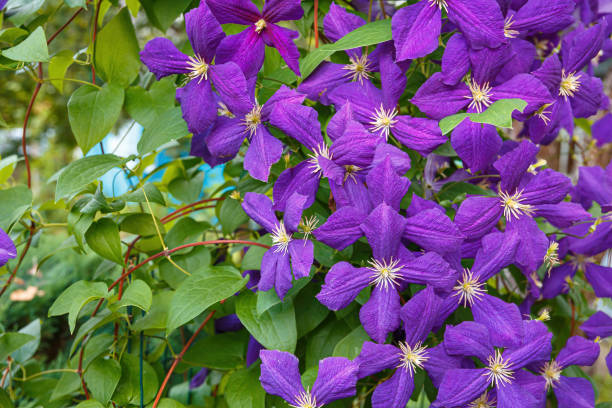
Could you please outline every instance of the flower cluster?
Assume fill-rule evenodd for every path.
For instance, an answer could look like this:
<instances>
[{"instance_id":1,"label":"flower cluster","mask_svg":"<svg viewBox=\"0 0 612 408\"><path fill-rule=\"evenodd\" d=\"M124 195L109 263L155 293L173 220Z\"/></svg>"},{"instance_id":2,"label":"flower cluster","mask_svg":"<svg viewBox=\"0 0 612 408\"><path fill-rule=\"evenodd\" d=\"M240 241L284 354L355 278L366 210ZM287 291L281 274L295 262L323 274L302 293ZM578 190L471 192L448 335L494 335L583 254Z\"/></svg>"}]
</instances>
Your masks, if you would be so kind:
<instances>
[{"instance_id":1,"label":"flower cluster","mask_svg":"<svg viewBox=\"0 0 612 408\"><path fill-rule=\"evenodd\" d=\"M612 51L606 2L565 0L422 0L398 9L381 2L354 1L355 12L333 2L323 20L324 39L334 43L374 18L391 19L392 40L371 47L349 49L319 66L296 86L283 85L265 99L259 90L267 47L275 48L290 72L300 76L298 33L285 27L305 14L299 0L268 0L261 11L249 0L204 0L184 17L193 55L185 55L168 39L158 37L147 44L140 57L157 79L178 73L185 80L176 95L192 136L192 151L212 166L241 159L251 178L271 184L240 196L243 210L271 237L271 248L263 255L259 280L251 278L259 292L273 289L282 301L300 278L321 282L317 300L333 312L357 305L359 320L368 337L357 358L329 357L319 361L318 376L312 387L303 387L297 357L287 352L261 350L261 384L268 393L278 395L296 408L315 408L356 394L358 381L390 369L390 374L374 388L372 407L405 407L413 392L417 373L424 371L438 391L433 407L545 407L549 388L562 406L594 407L596 397L588 380L561 375L566 367L592 365L599 355L598 339L612 335L612 318L599 311L580 327L591 341L574 333L553 359L552 334L544 323L550 311L533 320L529 317L538 303L570 292L578 276L585 276L597 297L612 297L612 268L600 264L600 255L612 247L612 168L582 167L576 183L539 158L540 146L552 143L563 129L572 135L575 118L589 118L610 106L594 67ZM512 114L516 131L512 135L466 118L446 137L437 122L458 112L479 113L503 99L522 99L526 108ZM352 254L327 269L316 260L317 244ZM609 113L593 126L593 139L600 146L612 141ZM246 25L244 31L226 37L221 24ZM448 200L441 194L459 184L469 189ZM456 159L438 154L445 146L456 153ZM252 338L254 351L262 347Z\"/></svg>"}]
</instances>

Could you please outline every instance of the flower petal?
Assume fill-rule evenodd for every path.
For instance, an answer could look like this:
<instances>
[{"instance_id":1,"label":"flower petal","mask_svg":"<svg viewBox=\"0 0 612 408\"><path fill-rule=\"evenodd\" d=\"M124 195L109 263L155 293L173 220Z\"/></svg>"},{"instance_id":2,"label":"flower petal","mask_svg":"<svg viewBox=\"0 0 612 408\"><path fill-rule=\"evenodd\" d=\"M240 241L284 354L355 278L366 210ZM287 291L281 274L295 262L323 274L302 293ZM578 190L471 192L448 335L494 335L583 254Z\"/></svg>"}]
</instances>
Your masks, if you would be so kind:
<instances>
[{"instance_id":1,"label":"flower petal","mask_svg":"<svg viewBox=\"0 0 612 408\"><path fill-rule=\"evenodd\" d=\"M340 251L352 244L363 235L360 225L368 215L360 212L353 207L344 207L339 209L330 216L327 221L313 232L314 236L320 241Z\"/></svg>"},{"instance_id":2,"label":"flower petal","mask_svg":"<svg viewBox=\"0 0 612 408\"><path fill-rule=\"evenodd\" d=\"M295 31L273 24L269 24L263 32L263 38L268 46L272 46L278 50L282 58L296 75L300 76L299 61L300 54L298 49L293 40L298 37L299 34ZM291 2L296 0L287 0Z\"/></svg>"},{"instance_id":3,"label":"flower petal","mask_svg":"<svg viewBox=\"0 0 612 408\"><path fill-rule=\"evenodd\" d=\"M319 362L318 374L312 389L312 394L316 399L317 404L328 404L336 400L352 396L356 394L357 375L359 367L355 362L343 357L328 357Z\"/></svg>"},{"instance_id":4,"label":"flower petal","mask_svg":"<svg viewBox=\"0 0 612 408\"><path fill-rule=\"evenodd\" d=\"M398 61L423 57L436 50L439 46L438 39L441 29L441 10L434 4L430 4L427 2L419 2L419 3L407 6L397 11L392 18L392 32Z\"/></svg>"},{"instance_id":5,"label":"flower petal","mask_svg":"<svg viewBox=\"0 0 612 408\"><path fill-rule=\"evenodd\" d=\"M469 51L465 38L461 33L456 33L448 40L442 59L442 68L443 82L448 85L452 86L455 85L461 81L467 73L470 68Z\"/></svg>"},{"instance_id":6,"label":"flower petal","mask_svg":"<svg viewBox=\"0 0 612 408\"><path fill-rule=\"evenodd\" d=\"M612 268L592 263L587 263L586 265L585 276L593 288L596 296L601 298L608 297L612 297Z\"/></svg>"},{"instance_id":7,"label":"flower petal","mask_svg":"<svg viewBox=\"0 0 612 408\"><path fill-rule=\"evenodd\" d=\"M193 9L185 14L185 28L194 53L200 56L208 63L213 61L217 47L225 35L218 21L211 11L209 7L205 1L201 1L198 7Z\"/></svg>"},{"instance_id":8,"label":"flower petal","mask_svg":"<svg viewBox=\"0 0 612 408\"><path fill-rule=\"evenodd\" d=\"M423 112L432 118L438 120L456 113L464 108L468 105L471 94L467 86L463 82L453 86L445 85L443 74L438 72L432 75L419 89L411 101L415 105Z\"/></svg>"},{"instance_id":9,"label":"flower petal","mask_svg":"<svg viewBox=\"0 0 612 408\"><path fill-rule=\"evenodd\" d=\"M320 302L331 310L339 310L344 308L350 304L364 288L370 284L372 272L368 269L354 267L347 262L339 262L333 266L325 276L325 282L322 286L320 292L316 297Z\"/></svg>"},{"instance_id":10,"label":"flower petal","mask_svg":"<svg viewBox=\"0 0 612 408\"><path fill-rule=\"evenodd\" d=\"M253 24L261 18L261 14L255 5L249 0L205 0L214 14L218 21L222 24L230 23L248 25Z\"/></svg>"},{"instance_id":11,"label":"flower petal","mask_svg":"<svg viewBox=\"0 0 612 408\"><path fill-rule=\"evenodd\" d=\"M182 115L188 126L189 131L194 134L199 133L205 133L209 127L217 119L217 111L216 100L212 90L210 81L206 80L199 80L195 79L190 81L181 90L179 99L181 104Z\"/></svg>"},{"instance_id":12,"label":"flower petal","mask_svg":"<svg viewBox=\"0 0 612 408\"><path fill-rule=\"evenodd\" d=\"M400 349L390 344L379 344L368 341L364 342L359 356L354 360L359 366L358 379L364 378L382 371L386 369L394 368L398 365Z\"/></svg>"},{"instance_id":13,"label":"flower petal","mask_svg":"<svg viewBox=\"0 0 612 408\"><path fill-rule=\"evenodd\" d=\"M594 314L585 322L579 328L584 331L588 338L593 339L599 336L599 337L604 338L612 336L612 318L602 311L599 311Z\"/></svg>"},{"instance_id":14,"label":"flower petal","mask_svg":"<svg viewBox=\"0 0 612 408\"><path fill-rule=\"evenodd\" d=\"M595 404L595 396L592 384L586 378L577 378L561 376L560 381L555 384L554 392L557 398L559 408L592 408Z\"/></svg>"},{"instance_id":15,"label":"flower petal","mask_svg":"<svg viewBox=\"0 0 612 408\"><path fill-rule=\"evenodd\" d=\"M216 63L220 64L232 61L238 65L244 73L245 77L249 79L257 75L263 64L265 53L265 43L262 37L255 31L255 27L252 26L237 34L230 35L221 41L216 53ZM217 0L222 2L223 0Z\"/></svg>"},{"instance_id":16,"label":"flower petal","mask_svg":"<svg viewBox=\"0 0 612 408\"><path fill-rule=\"evenodd\" d=\"M406 178L398 175L392 165L390 156L388 157L369 172L366 178L371 201L373 206L377 206L383 203L394 209L395 211L399 211L401 201L407 192L410 186L410 181Z\"/></svg>"},{"instance_id":17,"label":"flower petal","mask_svg":"<svg viewBox=\"0 0 612 408\"><path fill-rule=\"evenodd\" d=\"M266 196L262 194L251 192L247 192L244 197L242 207L248 216L263 227L270 232L275 231L278 221L274 213L271 200Z\"/></svg>"},{"instance_id":18,"label":"flower petal","mask_svg":"<svg viewBox=\"0 0 612 408\"><path fill-rule=\"evenodd\" d=\"M262 360L260 382L267 393L279 396L291 404L296 404L296 397L305 391L302 385L299 370L299 362L297 358L290 353L276 350L263 350L259 353Z\"/></svg>"},{"instance_id":19,"label":"flower petal","mask_svg":"<svg viewBox=\"0 0 612 408\"><path fill-rule=\"evenodd\" d=\"M412 374L405 368L398 368L391 377L391 378L379 384L374 391L372 398L372 408L405 407L409 400L414 388L414 379Z\"/></svg>"},{"instance_id":20,"label":"flower petal","mask_svg":"<svg viewBox=\"0 0 612 408\"><path fill-rule=\"evenodd\" d=\"M478 397L487 389L489 382L486 369L449 369L446 373L440 385L436 401L435 402L436 406L445 407L458 407L468 403L474 400Z\"/></svg>"},{"instance_id":21,"label":"flower petal","mask_svg":"<svg viewBox=\"0 0 612 408\"><path fill-rule=\"evenodd\" d=\"M515 303L507 303L496 297L486 294L472 304L472 311L475 321L486 326L489 330L491 342L495 347L517 347L521 343L524 333L523 323L521 314Z\"/></svg>"},{"instance_id":22,"label":"flower petal","mask_svg":"<svg viewBox=\"0 0 612 408\"><path fill-rule=\"evenodd\" d=\"M265 126L260 125L252 136L251 141L244 160L244 167L252 177L261 181L267 182L271 166L281 158L283 148L282 144L279 140L272 136Z\"/></svg>"},{"instance_id":23,"label":"flower petal","mask_svg":"<svg viewBox=\"0 0 612 408\"><path fill-rule=\"evenodd\" d=\"M411 149L415 150L425 157L447 141L447 137L442 135L440 128L437 121L424 118L414 118L404 115L396 117L397 122L394 126L392 132L399 142Z\"/></svg>"},{"instance_id":24,"label":"flower petal","mask_svg":"<svg viewBox=\"0 0 612 408\"><path fill-rule=\"evenodd\" d=\"M489 233L498 222L503 212L499 197L472 196L468 198L461 203L454 220L458 228L464 235L470 239L477 239Z\"/></svg>"},{"instance_id":25,"label":"flower petal","mask_svg":"<svg viewBox=\"0 0 612 408\"><path fill-rule=\"evenodd\" d=\"M263 9L263 15L266 21L274 23L285 20L299 20L305 14L300 3L301 0L269 0L265 2Z\"/></svg>"},{"instance_id":26,"label":"flower petal","mask_svg":"<svg viewBox=\"0 0 612 408\"><path fill-rule=\"evenodd\" d=\"M289 251L293 273L295 278L298 279L309 276L314 257L314 246L311 240L300 240L294 239L289 244Z\"/></svg>"},{"instance_id":27,"label":"flower petal","mask_svg":"<svg viewBox=\"0 0 612 408\"><path fill-rule=\"evenodd\" d=\"M388 333L395 331L400 325L399 311L400 309L400 298L396 288L392 285L385 286L378 285L373 288L370 299L362 307L359 314L361 322L367 334L375 341L379 343L384 343Z\"/></svg>"},{"instance_id":28,"label":"flower petal","mask_svg":"<svg viewBox=\"0 0 612 408\"><path fill-rule=\"evenodd\" d=\"M494 126L486 124L480 124L472 122L467 118L453 130L451 137L451 143L453 148L469 169L473 172L483 171L487 169L495 160L502 145L502 140Z\"/></svg>"},{"instance_id":29,"label":"flower petal","mask_svg":"<svg viewBox=\"0 0 612 408\"><path fill-rule=\"evenodd\" d=\"M435 294L432 286L428 286L416 294L407 302L402 307L400 313L400 318L404 324L404 330L406 335L405 342L414 347L417 343L424 342L433 328L442 300Z\"/></svg>"},{"instance_id":30,"label":"flower petal","mask_svg":"<svg viewBox=\"0 0 612 408\"><path fill-rule=\"evenodd\" d=\"M586 366L590 366L594 364L598 357L600 352L600 345L594 342L578 336L572 336L567 340L566 345L559 353L555 360L561 367L565 368L573 365Z\"/></svg>"},{"instance_id":31,"label":"flower petal","mask_svg":"<svg viewBox=\"0 0 612 408\"><path fill-rule=\"evenodd\" d=\"M465 37L469 45L473 49L480 49L484 47L492 48L496 48L505 43L506 39L504 33L504 19L497 1L493 0L447 0L448 6L448 18L457 25Z\"/></svg>"},{"instance_id":32,"label":"flower petal","mask_svg":"<svg viewBox=\"0 0 612 408\"><path fill-rule=\"evenodd\" d=\"M189 72L188 57L177 49L175 45L170 40L161 37L157 37L148 42L140 53L140 57L142 61L158 80L164 77L175 74L185 74Z\"/></svg>"},{"instance_id":33,"label":"flower petal","mask_svg":"<svg viewBox=\"0 0 612 408\"><path fill-rule=\"evenodd\" d=\"M455 326L447 325L444 335L444 345L446 353L453 356L457 356L470 357L474 356L478 358L483 362L487 361L488 357L494 353L494 347L490 340L489 329L485 326L476 322L465 321Z\"/></svg>"}]
</instances>

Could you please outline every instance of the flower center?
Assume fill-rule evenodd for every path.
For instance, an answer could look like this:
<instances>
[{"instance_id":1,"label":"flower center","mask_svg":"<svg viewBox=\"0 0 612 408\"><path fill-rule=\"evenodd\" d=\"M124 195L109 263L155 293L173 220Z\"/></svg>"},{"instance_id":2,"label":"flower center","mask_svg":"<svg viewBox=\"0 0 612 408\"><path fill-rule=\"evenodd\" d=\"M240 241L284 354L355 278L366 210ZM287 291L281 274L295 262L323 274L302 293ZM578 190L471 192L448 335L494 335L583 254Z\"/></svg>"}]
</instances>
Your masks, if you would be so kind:
<instances>
[{"instance_id":1,"label":"flower center","mask_svg":"<svg viewBox=\"0 0 612 408\"><path fill-rule=\"evenodd\" d=\"M382 105L375 110L375 114L371 117L372 121L368 123L371 124L370 130L375 133L381 131L387 141L390 132L390 128L394 126L399 120L394 119L399 113L396 108L391 109L387 110Z\"/></svg>"},{"instance_id":2,"label":"flower center","mask_svg":"<svg viewBox=\"0 0 612 408\"><path fill-rule=\"evenodd\" d=\"M522 203L522 199L521 197L523 190L518 191L511 196L505 192L499 192L499 196L501 200L501 205L504 209L504 215L508 221L513 217L517 219L524 214L532 217L535 210L531 205Z\"/></svg>"},{"instance_id":3,"label":"flower center","mask_svg":"<svg viewBox=\"0 0 612 408\"><path fill-rule=\"evenodd\" d=\"M512 25L514 25L514 16L512 15L508 17L507 17L505 21L504 30L504 34L506 38L515 38L519 35L519 31L511 29Z\"/></svg>"},{"instance_id":4,"label":"flower center","mask_svg":"<svg viewBox=\"0 0 612 408\"><path fill-rule=\"evenodd\" d=\"M548 273L549 275L552 268L560 263L558 255L559 244L553 240L550 244L544 257L544 262L548 269Z\"/></svg>"},{"instance_id":5,"label":"flower center","mask_svg":"<svg viewBox=\"0 0 612 408\"><path fill-rule=\"evenodd\" d=\"M349 178L356 182L355 173L361 170L363 170L359 167L354 165L344 165L345 169L344 182Z\"/></svg>"},{"instance_id":6,"label":"flower center","mask_svg":"<svg viewBox=\"0 0 612 408\"><path fill-rule=\"evenodd\" d=\"M208 77L207 74L209 66L203 59L203 58L196 54L195 56L189 57L187 63L190 71L187 75L191 80L198 79L199 84L203 79L207 81Z\"/></svg>"},{"instance_id":7,"label":"flower center","mask_svg":"<svg viewBox=\"0 0 612 408\"><path fill-rule=\"evenodd\" d=\"M307 240L308 238L317 227L317 226L319 222L318 218L314 215L307 218L305 218L300 222L299 227L299 228L304 235L304 240Z\"/></svg>"},{"instance_id":8,"label":"flower center","mask_svg":"<svg viewBox=\"0 0 612 408\"><path fill-rule=\"evenodd\" d=\"M400 357L400 363L397 368L404 368L408 370L413 376L417 367L423 369L423 365L429 358L427 355L427 347L421 345L421 342L419 342L412 348L407 342L403 342L398 345L401 351L399 355Z\"/></svg>"},{"instance_id":9,"label":"flower center","mask_svg":"<svg viewBox=\"0 0 612 408\"><path fill-rule=\"evenodd\" d=\"M474 109L480 114L483 110L483 106L486 107L490 106L492 103L491 99L492 93L492 88L488 82L481 86L473 79L467 83L472 96L466 96L464 97L471 100L469 107Z\"/></svg>"},{"instance_id":10,"label":"flower center","mask_svg":"<svg viewBox=\"0 0 612 408\"><path fill-rule=\"evenodd\" d=\"M223 102L219 102L217 112L219 116L224 116L230 118L234 118L235 116Z\"/></svg>"},{"instance_id":11,"label":"flower center","mask_svg":"<svg viewBox=\"0 0 612 408\"><path fill-rule=\"evenodd\" d=\"M307 161L310 163L310 168L312 169L312 173L316 174L323 171L320 165L319 160L320 157L324 157L325 159L332 160L333 154L329 152L329 148L326 144L322 143L314 149L313 154L307 156L311 158Z\"/></svg>"},{"instance_id":12,"label":"flower center","mask_svg":"<svg viewBox=\"0 0 612 408\"><path fill-rule=\"evenodd\" d=\"M282 219L271 234L273 245L271 246L275 247L275 252L280 252L287 253L289 243L291 242L292 238L287 232Z\"/></svg>"},{"instance_id":13,"label":"flower center","mask_svg":"<svg viewBox=\"0 0 612 408\"><path fill-rule=\"evenodd\" d=\"M360 84L362 84L364 79L368 79L371 77L370 70L370 64L366 55L362 55L361 57L351 57L350 60L351 63L344 66L343 69L348 71L345 76L351 77L352 81L359 81Z\"/></svg>"},{"instance_id":14,"label":"flower center","mask_svg":"<svg viewBox=\"0 0 612 408\"><path fill-rule=\"evenodd\" d=\"M484 374L487 375L489 380L493 386L500 385L505 385L502 383L511 383L514 378L513 376L513 372L510 368L511 363L503 358L501 351L497 350L496 349L495 356L488 356L488 367L485 368L489 371Z\"/></svg>"},{"instance_id":15,"label":"flower center","mask_svg":"<svg viewBox=\"0 0 612 408\"><path fill-rule=\"evenodd\" d=\"M440 8L441 11L443 9L448 12L448 5L446 0L429 0L431 6L436 6Z\"/></svg>"},{"instance_id":16,"label":"flower center","mask_svg":"<svg viewBox=\"0 0 612 408\"><path fill-rule=\"evenodd\" d=\"M381 285L385 289L390 285L397 286L402 277L399 273L401 271L402 265L398 266L400 260L392 258L388 262L385 260L380 261L372 258L368 263L371 265L367 268L374 272L371 276L371 284L375 286Z\"/></svg>"},{"instance_id":17,"label":"flower center","mask_svg":"<svg viewBox=\"0 0 612 408\"><path fill-rule=\"evenodd\" d=\"M266 21L262 18L255 23L255 30L257 33L261 33L267 26L267 25Z\"/></svg>"},{"instance_id":18,"label":"flower center","mask_svg":"<svg viewBox=\"0 0 612 408\"><path fill-rule=\"evenodd\" d=\"M316 397L312 396L308 388L307 390L298 395L295 401L296 405L291 404L288 406L295 408L317 408L318 406L316 401Z\"/></svg>"},{"instance_id":19,"label":"flower center","mask_svg":"<svg viewBox=\"0 0 612 408\"><path fill-rule=\"evenodd\" d=\"M546 381L546 385L547 389L554 387L555 383L559 381L560 379L562 369L555 360L551 360L550 362L546 362L543 366L541 370L541 374Z\"/></svg>"},{"instance_id":20,"label":"flower center","mask_svg":"<svg viewBox=\"0 0 612 408\"><path fill-rule=\"evenodd\" d=\"M496 399L495 398L489 399L488 391L485 391L479 398L471 402L468 406L468 408L495 408L496 403Z\"/></svg>"},{"instance_id":21,"label":"flower center","mask_svg":"<svg viewBox=\"0 0 612 408\"><path fill-rule=\"evenodd\" d=\"M567 75L563 69L562 74L562 78L560 87L559 91L559 95L564 97L566 99L569 97L573 97L580 87L580 82L579 77L575 75L577 73L573 72L568 74Z\"/></svg>"},{"instance_id":22,"label":"flower center","mask_svg":"<svg viewBox=\"0 0 612 408\"><path fill-rule=\"evenodd\" d=\"M261 123L262 121L261 117L261 113L263 105L255 105L251 111L245 115L245 117L242 122L246 128L246 131L249 131L251 136L256 132L257 128Z\"/></svg>"},{"instance_id":23,"label":"flower center","mask_svg":"<svg viewBox=\"0 0 612 408\"><path fill-rule=\"evenodd\" d=\"M463 303L465 308L468 304L472 306L475 301L480 299L486 293L486 289L483 289L484 283L475 278L470 270L466 268L463 272L462 279L456 282L459 283L453 288L456 292L452 296L459 296L459 303Z\"/></svg>"}]
</instances>

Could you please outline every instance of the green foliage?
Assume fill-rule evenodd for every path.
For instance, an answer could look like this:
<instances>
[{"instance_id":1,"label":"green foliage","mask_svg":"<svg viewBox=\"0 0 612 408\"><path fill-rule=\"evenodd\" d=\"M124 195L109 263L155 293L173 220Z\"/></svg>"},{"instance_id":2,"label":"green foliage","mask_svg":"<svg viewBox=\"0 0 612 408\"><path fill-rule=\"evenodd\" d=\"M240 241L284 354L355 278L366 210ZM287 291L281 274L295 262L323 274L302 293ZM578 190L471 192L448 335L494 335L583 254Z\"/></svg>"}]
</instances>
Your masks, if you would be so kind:
<instances>
[{"instance_id":1,"label":"green foliage","mask_svg":"<svg viewBox=\"0 0 612 408\"><path fill-rule=\"evenodd\" d=\"M56 316L68 313L68 317L71 334L74 330L79 313L84 306L91 301L103 298L107 295L107 286L101 282L96 282L78 281L66 289L55 301L51 306L49 310L49 316Z\"/></svg>"},{"instance_id":2,"label":"green foliage","mask_svg":"<svg viewBox=\"0 0 612 408\"><path fill-rule=\"evenodd\" d=\"M2 55L7 58L17 61L28 62L45 62L49 61L49 54L43 27L38 27L23 41L17 45L8 49L2 51Z\"/></svg>"},{"instance_id":3,"label":"green foliage","mask_svg":"<svg viewBox=\"0 0 612 408\"><path fill-rule=\"evenodd\" d=\"M123 165L127 160L111 154L105 154L103 155L87 156L71 163L63 169L58 178L55 195L56 200L67 197L84 189L88 184L93 182L113 168Z\"/></svg>"},{"instance_id":4,"label":"green foliage","mask_svg":"<svg viewBox=\"0 0 612 408\"><path fill-rule=\"evenodd\" d=\"M85 234L85 238L87 243L91 249L101 256L117 263L123 266L123 259L118 227L110 218L102 218L90 226Z\"/></svg>"},{"instance_id":5,"label":"green foliage","mask_svg":"<svg viewBox=\"0 0 612 408\"><path fill-rule=\"evenodd\" d=\"M528 103L520 99L503 99L495 102L482 113L460 113L442 119L439 124L442 134L446 134L450 132L461 123L464 119L468 118L473 122L478 123L489 124L497 127L506 128L512 128L512 113L516 110L523 112Z\"/></svg>"},{"instance_id":6,"label":"green foliage","mask_svg":"<svg viewBox=\"0 0 612 408\"><path fill-rule=\"evenodd\" d=\"M24 185L19 185L14 187L2 190L0 190L0 201L2 204L0 207L0 228L6 231L18 220L22 217L25 212L32 206L32 192Z\"/></svg>"}]
</instances>

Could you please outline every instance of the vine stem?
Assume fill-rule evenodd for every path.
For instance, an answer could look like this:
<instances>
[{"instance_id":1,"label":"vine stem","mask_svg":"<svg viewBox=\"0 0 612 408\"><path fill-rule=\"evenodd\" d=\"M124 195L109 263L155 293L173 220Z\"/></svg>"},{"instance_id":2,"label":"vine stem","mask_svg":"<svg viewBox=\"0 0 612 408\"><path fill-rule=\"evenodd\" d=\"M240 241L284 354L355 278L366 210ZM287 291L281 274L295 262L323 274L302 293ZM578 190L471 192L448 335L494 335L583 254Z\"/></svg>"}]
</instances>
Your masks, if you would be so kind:
<instances>
[{"instance_id":1,"label":"vine stem","mask_svg":"<svg viewBox=\"0 0 612 408\"><path fill-rule=\"evenodd\" d=\"M319 39L318 20L318 5L319 1L318 0L314 0L314 26L315 44L315 48L319 48Z\"/></svg>"},{"instance_id":2,"label":"vine stem","mask_svg":"<svg viewBox=\"0 0 612 408\"><path fill-rule=\"evenodd\" d=\"M198 205L210 202L217 201L221 201L225 199L223 198L208 198L210 199L206 199L200 200L195 202L184 206L172 212L165 216L160 219L161 222L167 222L167 219L177 214L185 211L189 209Z\"/></svg>"},{"instance_id":3,"label":"vine stem","mask_svg":"<svg viewBox=\"0 0 612 408\"><path fill-rule=\"evenodd\" d=\"M131 275L135 271L149 262L164 256L167 256L180 250L187 248L206 245L233 244L252 245L262 247L267 249L271 248L270 246L256 242L244 240L210 240L208 241L203 241L186 244L167 250L162 251L149 257L143 261L129 269L110 285L108 289L109 291L119 284L124 279Z\"/></svg>"},{"instance_id":4,"label":"vine stem","mask_svg":"<svg viewBox=\"0 0 612 408\"><path fill-rule=\"evenodd\" d=\"M212 310L206 317L200 326L196 330L186 343L179 354L175 356L174 360L163 381L157 394L153 404L151 408L157 408L160 400L172 374L176 367L182 359L184 355L199 334L214 315L216 312L216 310ZM221 304L225 302L225 299L220 301Z\"/></svg>"}]
</instances>

